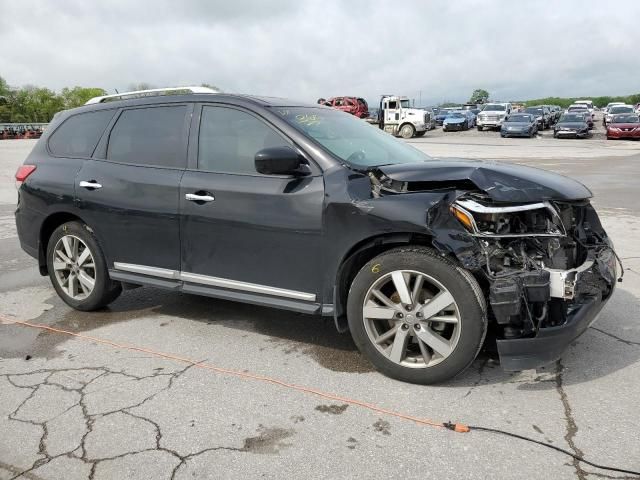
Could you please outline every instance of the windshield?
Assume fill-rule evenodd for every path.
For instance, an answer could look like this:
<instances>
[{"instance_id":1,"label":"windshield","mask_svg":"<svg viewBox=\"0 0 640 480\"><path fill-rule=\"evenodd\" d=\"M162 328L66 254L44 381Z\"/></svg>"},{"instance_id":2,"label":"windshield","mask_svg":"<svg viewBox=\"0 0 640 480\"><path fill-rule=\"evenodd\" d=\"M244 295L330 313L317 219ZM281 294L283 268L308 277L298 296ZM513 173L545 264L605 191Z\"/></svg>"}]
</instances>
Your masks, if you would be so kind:
<instances>
[{"instance_id":1,"label":"windshield","mask_svg":"<svg viewBox=\"0 0 640 480\"><path fill-rule=\"evenodd\" d=\"M515 123L518 122L523 123L527 123L531 121L531 116L529 115L517 114L518 115L513 115L509 117L506 121L507 122L511 122Z\"/></svg>"},{"instance_id":2,"label":"windshield","mask_svg":"<svg viewBox=\"0 0 640 480\"><path fill-rule=\"evenodd\" d=\"M483 111L505 111L505 107L504 105L494 104L487 104L483 109Z\"/></svg>"},{"instance_id":3,"label":"windshield","mask_svg":"<svg viewBox=\"0 0 640 480\"><path fill-rule=\"evenodd\" d=\"M568 111L572 112L575 111L585 111L588 109L584 106L570 106L568 109Z\"/></svg>"},{"instance_id":4,"label":"windshield","mask_svg":"<svg viewBox=\"0 0 640 480\"><path fill-rule=\"evenodd\" d=\"M347 113L322 108L304 107L276 107L272 109L283 118L286 122L312 139L334 155L353 167L365 169L382 165L423 162L431 159L429 156L373 126Z\"/></svg>"},{"instance_id":5,"label":"windshield","mask_svg":"<svg viewBox=\"0 0 640 480\"><path fill-rule=\"evenodd\" d=\"M448 118L466 118L462 113L458 112L448 112L446 116Z\"/></svg>"},{"instance_id":6,"label":"windshield","mask_svg":"<svg viewBox=\"0 0 640 480\"><path fill-rule=\"evenodd\" d=\"M580 114L566 114L561 116L560 121L561 122L584 122L584 115Z\"/></svg>"},{"instance_id":7,"label":"windshield","mask_svg":"<svg viewBox=\"0 0 640 480\"><path fill-rule=\"evenodd\" d=\"M541 108L536 108L530 107L525 109L526 112L529 113L541 115L543 114L543 109Z\"/></svg>"},{"instance_id":8,"label":"windshield","mask_svg":"<svg viewBox=\"0 0 640 480\"><path fill-rule=\"evenodd\" d=\"M639 123L640 121L638 116L634 115L628 115L622 114L624 115L615 115L613 118L613 123Z\"/></svg>"},{"instance_id":9,"label":"windshield","mask_svg":"<svg viewBox=\"0 0 640 480\"><path fill-rule=\"evenodd\" d=\"M401 100L400 103L402 108L411 108L409 100Z\"/></svg>"},{"instance_id":10,"label":"windshield","mask_svg":"<svg viewBox=\"0 0 640 480\"><path fill-rule=\"evenodd\" d=\"M610 114L621 113L633 113L633 107L627 106L613 106L609 111Z\"/></svg>"}]
</instances>

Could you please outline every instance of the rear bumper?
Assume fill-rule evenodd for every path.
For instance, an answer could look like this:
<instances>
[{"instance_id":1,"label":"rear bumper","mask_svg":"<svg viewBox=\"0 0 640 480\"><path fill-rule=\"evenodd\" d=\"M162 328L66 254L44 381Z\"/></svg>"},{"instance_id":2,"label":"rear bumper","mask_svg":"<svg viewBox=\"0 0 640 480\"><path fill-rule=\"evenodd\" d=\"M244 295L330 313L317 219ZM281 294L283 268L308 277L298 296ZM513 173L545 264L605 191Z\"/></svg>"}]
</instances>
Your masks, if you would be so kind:
<instances>
[{"instance_id":1,"label":"rear bumper","mask_svg":"<svg viewBox=\"0 0 640 480\"><path fill-rule=\"evenodd\" d=\"M615 258L608 249L598 257L584 264L585 268L580 268L565 272L555 271L551 279L551 296L557 298L567 294L572 297L575 292L575 299L565 300L570 306L563 325L540 327L533 337L506 339L497 339L497 346L501 364L504 370L515 371L538 368L558 360L568 345L576 338L583 334L594 322L615 289L617 272ZM606 291L594 287L594 285L608 285Z\"/></svg>"}]
</instances>

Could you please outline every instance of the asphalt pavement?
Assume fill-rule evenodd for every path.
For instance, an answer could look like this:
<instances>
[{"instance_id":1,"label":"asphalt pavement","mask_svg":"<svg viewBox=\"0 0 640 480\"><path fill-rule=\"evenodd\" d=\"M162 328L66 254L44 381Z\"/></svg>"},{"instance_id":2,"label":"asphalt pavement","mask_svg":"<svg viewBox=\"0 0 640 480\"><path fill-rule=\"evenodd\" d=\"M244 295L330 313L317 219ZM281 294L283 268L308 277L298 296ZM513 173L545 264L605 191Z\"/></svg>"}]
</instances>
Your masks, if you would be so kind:
<instances>
[{"instance_id":1,"label":"asphalt pavement","mask_svg":"<svg viewBox=\"0 0 640 480\"><path fill-rule=\"evenodd\" d=\"M349 478L501 478L518 479L625 478L575 462L558 452L511 438L480 432L456 433L426 424L451 421L504 429L561 447L599 463L640 470L640 319L638 298L640 294L640 211L636 198L640 173L640 143L552 139L546 132L537 139L502 139L494 132L442 133L439 129L409 143L439 158L483 158L528 164L576 177L592 188L599 213L625 265L625 276L596 324L570 346L559 362L537 371L505 373L490 352L482 352L470 369L447 384L426 387L397 382L377 373L355 348L349 336L336 333L332 320L149 288L127 291L107 309L92 313L75 312L58 299L46 278L38 276L36 261L21 251L12 219L15 197L12 175L33 146L33 141L0 141L0 479L66 479Z\"/></svg>"}]
</instances>

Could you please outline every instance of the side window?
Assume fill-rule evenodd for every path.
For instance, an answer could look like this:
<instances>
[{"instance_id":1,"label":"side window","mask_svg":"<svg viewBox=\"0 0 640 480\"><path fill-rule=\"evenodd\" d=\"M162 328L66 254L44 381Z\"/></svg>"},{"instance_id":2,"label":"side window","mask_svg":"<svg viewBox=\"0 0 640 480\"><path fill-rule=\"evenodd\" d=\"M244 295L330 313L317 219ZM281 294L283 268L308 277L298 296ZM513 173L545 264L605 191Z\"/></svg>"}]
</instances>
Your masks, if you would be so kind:
<instances>
[{"instance_id":1,"label":"side window","mask_svg":"<svg viewBox=\"0 0 640 480\"><path fill-rule=\"evenodd\" d=\"M398 108L397 106L397 102L395 101L390 101L388 105L388 108L392 110L394 110Z\"/></svg>"},{"instance_id":2,"label":"side window","mask_svg":"<svg viewBox=\"0 0 640 480\"><path fill-rule=\"evenodd\" d=\"M137 164L170 167L186 167L186 155L184 138L185 134L184 130L187 107L183 105L175 106L149 107L126 110L121 114L110 133L107 151L107 159L112 161Z\"/></svg>"},{"instance_id":3,"label":"side window","mask_svg":"<svg viewBox=\"0 0 640 480\"><path fill-rule=\"evenodd\" d=\"M265 148L281 146L290 146L289 142L272 128L254 116L238 110L222 107L203 106L200 125L198 149L198 169L222 173L244 174L259 175L255 168L255 153Z\"/></svg>"},{"instance_id":4,"label":"side window","mask_svg":"<svg viewBox=\"0 0 640 480\"><path fill-rule=\"evenodd\" d=\"M88 112L72 116L65 120L59 128L57 128L48 141L48 145L50 150L54 155L70 157L90 157L94 150L98 141L114 114L116 110L100 110L102 111Z\"/></svg>"}]
</instances>

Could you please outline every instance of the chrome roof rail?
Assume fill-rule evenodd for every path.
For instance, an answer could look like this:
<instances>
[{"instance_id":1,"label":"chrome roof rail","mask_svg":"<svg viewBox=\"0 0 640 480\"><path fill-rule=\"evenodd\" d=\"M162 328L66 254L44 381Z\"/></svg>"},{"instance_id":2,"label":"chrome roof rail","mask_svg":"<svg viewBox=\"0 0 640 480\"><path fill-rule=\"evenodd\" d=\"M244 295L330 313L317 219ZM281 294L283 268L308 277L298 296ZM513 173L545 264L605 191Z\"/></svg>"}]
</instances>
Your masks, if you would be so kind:
<instances>
[{"instance_id":1,"label":"chrome roof rail","mask_svg":"<svg viewBox=\"0 0 640 480\"><path fill-rule=\"evenodd\" d=\"M221 93L220 91L208 87L192 86L187 86L185 87L181 87L161 88L135 91L125 92L109 95L94 97L88 100L85 105L101 103L111 100L120 100L132 98L138 98L185 93L200 94L208 94Z\"/></svg>"}]
</instances>

